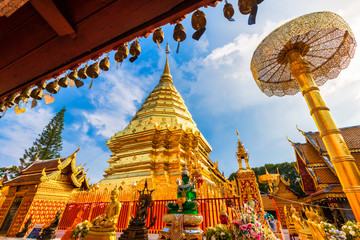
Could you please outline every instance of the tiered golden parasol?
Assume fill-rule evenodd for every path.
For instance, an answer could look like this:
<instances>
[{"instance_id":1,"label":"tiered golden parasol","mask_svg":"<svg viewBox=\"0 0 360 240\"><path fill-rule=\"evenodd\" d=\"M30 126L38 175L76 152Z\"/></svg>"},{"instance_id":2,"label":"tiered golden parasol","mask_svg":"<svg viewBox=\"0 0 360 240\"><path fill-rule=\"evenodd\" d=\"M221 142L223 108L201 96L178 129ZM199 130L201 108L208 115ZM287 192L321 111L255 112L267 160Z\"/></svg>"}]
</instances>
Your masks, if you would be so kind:
<instances>
[{"instance_id":1,"label":"tiered golden parasol","mask_svg":"<svg viewBox=\"0 0 360 240\"><path fill-rule=\"evenodd\" d=\"M335 124L326 105L320 94L318 86L324 84L327 80L336 78L342 69L346 68L354 55L356 44L353 33L348 25L339 15L329 12L318 12L302 16L284 24L268 35L260 44L255 51L251 63L251 69L254 78L260 89L268 96L277 95L277 96L292 95L301 91L309 107L312 116L316 124L338 176L356 218L360 223L360 175L354 159L351 155L341 133Z\"/></svg>"}]
</instances>

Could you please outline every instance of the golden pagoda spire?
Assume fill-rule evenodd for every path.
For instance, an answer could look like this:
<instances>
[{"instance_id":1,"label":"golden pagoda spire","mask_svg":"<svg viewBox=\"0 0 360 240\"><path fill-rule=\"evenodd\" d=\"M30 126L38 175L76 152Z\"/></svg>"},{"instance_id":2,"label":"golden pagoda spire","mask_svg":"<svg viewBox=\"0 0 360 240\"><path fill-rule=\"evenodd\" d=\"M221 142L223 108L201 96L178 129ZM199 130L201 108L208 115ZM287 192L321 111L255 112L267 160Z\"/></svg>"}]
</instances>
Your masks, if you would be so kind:
<instances>
[{"instance_id":1,"label":"golden pagoda spire","mask_svg":"<svg viewBox=\"0 0 360 240\"><path fill-rule=\"evenodd\" d=\"M166 55L166 61L164 69L162 76L160 80L160 84L162 82L171 82L172 84L172 77L170 71L169 61L168 56L170 52L169 44L167 42L166 51L165 49Z\"/></svg>"}]
</instances>

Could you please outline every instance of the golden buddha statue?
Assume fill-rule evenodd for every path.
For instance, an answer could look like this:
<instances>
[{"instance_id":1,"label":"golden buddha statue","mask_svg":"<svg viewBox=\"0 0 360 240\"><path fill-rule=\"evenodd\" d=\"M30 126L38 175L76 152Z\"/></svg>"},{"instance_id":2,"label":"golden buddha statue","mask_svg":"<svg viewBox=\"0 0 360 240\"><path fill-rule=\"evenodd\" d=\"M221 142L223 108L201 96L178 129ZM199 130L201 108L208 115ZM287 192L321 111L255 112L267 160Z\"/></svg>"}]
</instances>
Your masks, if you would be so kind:
<instances>
[{"instance_id":1,"label":"golden buddha statue","mask_svg":"<svg viewBox=\"0 0 360 240\"><path fill-rule=\"evenodd\" d=\"M116 186L111 192L111 197L110 195L111 202L107 206L105 210L104 214L97 216L92 222L92 226L87 234L85 235L84 240L116 240L116 226L120 212L121 207L121 203L117 200L119 195L119 191Z\"/></svg>"}]
</instances>

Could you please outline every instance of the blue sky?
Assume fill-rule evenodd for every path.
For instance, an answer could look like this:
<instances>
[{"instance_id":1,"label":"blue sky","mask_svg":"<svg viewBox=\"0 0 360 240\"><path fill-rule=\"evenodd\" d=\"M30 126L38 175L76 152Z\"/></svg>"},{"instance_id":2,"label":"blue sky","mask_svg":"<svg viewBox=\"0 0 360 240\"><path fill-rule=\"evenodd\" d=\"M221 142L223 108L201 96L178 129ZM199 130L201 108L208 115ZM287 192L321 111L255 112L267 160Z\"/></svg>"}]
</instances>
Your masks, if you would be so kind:
<instances>
[{"instance_id":1,"label":"blue sky","mask_svg":"<svg viewBox=\"0 0 360 240\"><path fill-rule=\"evenodd\" d=\"M139 39L142 50L140 57L132 64L127 60L116 70L113 59L114 52L110 53L111 67L108 72L103 72L94 82L92 89L88 90L89 80L85 80L85 85L79 89L75 87L63 89L55 96L55 102L47 106L42 100L35 109L27 109L25 113L18 115L11 109L0 122L0 154L1 166L9 166L16 163L48 122L62 107L66 106L63 156L69 155L81 144L81 150L77 155L78 163L87 163L88 173L92 183L99 181L109 165L106 161L111 153L105 144L107 139L125 127L146 97L156 85L161 75L165 60L164 48L168 40L171 50L170 65L174 83L184 100L198 127L213 148L210 159L219 161L219 168L227 176L239 168L235 158L236 144L236 127L238 127L241 139L250 155L250 164L253 168L268 163L275 163L295 160L294 151L285 136L296 142L304 141L302 135L296 130L296 126L305 131L317 131L305 102L301 95L278 97L268 97L259 90L250 72L250 63L253 52L262 39L279 25L291 19L307 13L326 10L338 13L348 22L354 32L356 39L360 39L360 17L358 13L360 2L355 0L341 1L329 1L323 0L313 1L265 0L259 7L256 25L247 26L247 17L240 14L237 8L237 1L229 1L235 8L235 22L228 22L222 15L223 2L215 8L200 9L206 13L208 21L206 32L198 42L190 38L194 31L190 26L191 14L183 22L187 32L187 39L181 44L179 54L175 53L176 43L172 38L173 25L164 25L165 38L162 49L158 49L151 37ZM320 88L324 98L338 127L360 125L360 78L357 69L360 63L360 57L357 53L347 69L343 70L337 79L329 81Z\"/></svg>"}]
</instances>

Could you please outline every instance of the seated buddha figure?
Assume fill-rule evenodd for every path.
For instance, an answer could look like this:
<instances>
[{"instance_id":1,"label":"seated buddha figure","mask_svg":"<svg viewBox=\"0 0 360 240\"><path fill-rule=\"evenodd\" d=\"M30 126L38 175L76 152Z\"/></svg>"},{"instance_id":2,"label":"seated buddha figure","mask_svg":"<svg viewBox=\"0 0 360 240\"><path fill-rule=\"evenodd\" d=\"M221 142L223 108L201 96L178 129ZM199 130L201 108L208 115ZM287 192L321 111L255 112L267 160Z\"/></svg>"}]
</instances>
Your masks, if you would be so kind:
<instances>
[{"instance_id":1,"label":"seated buddha figure","mask_svg":"<svg viewBox=\"0 0 360 240\"><path fill-rule=\"evenodd\" d=\"M115 188L111 191L111 195L110 197L111 201L107 206L104 214L98 216L92 221L92 225L93 225L90 229L91 231L100 232L108 231L112 231L116 230L116 226L120 212L121 206L120 202L116 199L118 199L119 191L115 185Z\"/></svg>"},{"instance_id":2,"label":"seated buddha figure","mask_svg":"<svg viewBox=\"0 0 360 240\"><path fill-rule=\"evenodd\" d=\"M195 183L196 185L196 180L194 180L190 182L190 174L188 170L187 169L186 163L185 161L185 165L181 174L182 181L177 181L178 185L177 192L177 198L176 203L167 202L166 206L168 210L168 214L177 214L175 213L182 214L198 214L197 207L198 209L199 204L196 200L195 202L196 196L196 190Z\"/></svg>"}]
</instances>

